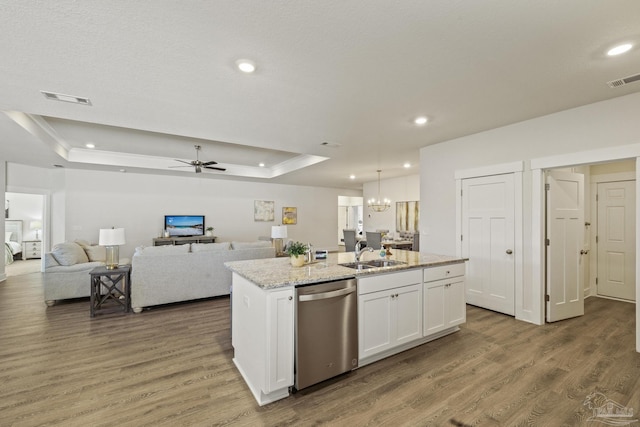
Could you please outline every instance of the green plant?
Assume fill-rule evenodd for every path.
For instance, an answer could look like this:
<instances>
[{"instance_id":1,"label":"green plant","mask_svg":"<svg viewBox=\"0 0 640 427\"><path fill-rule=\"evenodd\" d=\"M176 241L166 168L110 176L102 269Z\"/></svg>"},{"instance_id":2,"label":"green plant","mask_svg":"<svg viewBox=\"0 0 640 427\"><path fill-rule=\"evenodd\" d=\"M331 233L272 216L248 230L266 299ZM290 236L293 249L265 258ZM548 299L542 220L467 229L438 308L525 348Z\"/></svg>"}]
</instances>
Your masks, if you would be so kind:
<instances>
[{"instance_id":1,"label":"green plant","mask_svg":"<svg viewBox=\"0 0 640 427\"><path fill-rule=\"evenodd\" d=\"M214 227L210 226L206 228L206 231L208 231L212 232L214 229Z\"/></svg>"},{"instance_id":2,"label":"green plant","mask_svg":"<svg viewBox=\"0 0 640 427\"><path fill-rule=\"evenodd\" d=\"M300 242L296 241L297 242L294 242L288 247L287 252L290 256L295 256L304 255L307 249L306 245Z\"/></svg>"}]
</instances>

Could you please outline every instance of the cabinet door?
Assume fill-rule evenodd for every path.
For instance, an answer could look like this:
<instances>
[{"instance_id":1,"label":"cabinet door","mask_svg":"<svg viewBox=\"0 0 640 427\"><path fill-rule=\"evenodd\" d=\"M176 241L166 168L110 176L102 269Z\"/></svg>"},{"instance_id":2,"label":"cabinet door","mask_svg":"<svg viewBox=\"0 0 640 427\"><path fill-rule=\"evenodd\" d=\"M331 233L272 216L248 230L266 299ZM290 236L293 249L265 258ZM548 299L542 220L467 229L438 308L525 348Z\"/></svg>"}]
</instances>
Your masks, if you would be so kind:
<instances>
[{"instance_id":1,"label":"cabinet door","mask_svg":"<svg viewBox=\"0 0 640 427\"><path fill-rule=\"evenodd\" d=\"M447 316L446 314L448 310L445 293L447 281L443 280L431 282L424 284L424 324L423 326L424 336L430 335L447 328Z\"/></svg>"},{"instance_id":2,"label":"cabinet door","mask_svg":"<svg viewBox=\"0 0 640 427\"><path fill-rule=\"evenodd\" d=\"M466 303L465 282L462 277L458 277L456 281L450 282L445 291L448 312L447 321L447 327L455 326L466 322Z\"/></svg>"},{"instance_id":3,"label":"cabinet door","mask_svg":"<svg viewBox=\"0 0 640 427\"><path fill-rule=\"evenodd\" d=\"M393 312L392 317L395 321L394 333L392 337L394 345L403 344L422 337L422 286L417 284L392 290L392 308Z\"/></svg>"},{"instance_id":4,"label":"cabinet door","mask_svg":"<svg viewBox=\"0 0 640 427\"><path fill-rule=\"evenodd\" d=\"M267 299L267 317L268 321L267 330L268 337L267 341L269 348L267 349L268 359L266 364L267 372L267 381L265 393L269 393L273 391L292 386L294 382L294 319L293 302L294 290L287 290L270 292Z\"/></svg>"},{"instance_id":5,"label":"cabinet door","mask_svg":"<svg viewBox=\"0 0 640 427\"><path fill-rule=\"evenodd\" d=\"M358 307L359 349L359 358L362 359L374 355L391 347L392 343L391 302L392 290L371 293L359 296Z\"/></svg>"}]
</instances>

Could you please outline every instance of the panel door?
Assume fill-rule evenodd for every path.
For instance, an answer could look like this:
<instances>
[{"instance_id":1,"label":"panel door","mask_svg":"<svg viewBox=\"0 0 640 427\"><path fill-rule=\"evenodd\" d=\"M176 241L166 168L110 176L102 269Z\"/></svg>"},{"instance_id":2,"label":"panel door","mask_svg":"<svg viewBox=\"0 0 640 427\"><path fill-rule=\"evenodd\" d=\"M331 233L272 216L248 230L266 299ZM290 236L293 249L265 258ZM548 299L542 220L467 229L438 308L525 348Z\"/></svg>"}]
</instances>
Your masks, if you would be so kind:
<instances>
[{"instance_id":1,"label":"panel door","mask_svg":"<svg viewBox=\"0 0 640 427\"><path fill-rule=\"evenodd\" d=\"M445 329L447 320L446 316L447 304L445 297L445 287L448 282L443 280L425 283L424 290L423 334L426 336L431 335Z\"/></svg>"},{"instance_id":2,"label":"panel door","mask_svg":"<svg viewBox=\"0 0 640 427\"><path fill-rule=\"evenodd\" d=\"M422 337L422 288L421 283L392 290L393 294L392 300L395 320L395 336L394 344L397 345L406 343Z\"/></svg>"},{"instance_id":3,"label":"panel door","mask_svg":"<svg viewBox=\"0 0 640 427\"><path fill-rule=\"evenodd\" d=\"M597 188L598 200L597 246L598 264L598 280L597 291L598 295L624 299L635 301L635 229L636 225L635 214L635 181L612 182L599 183Z\"/></svg>"},{"instance_id":4,"label":"panel door","mask_svg":"<svg viewBox=\"0 0 640 427\"><path fill-rule=\"evenodd\" d=\"M446 327L451 327L459 325L466 322L465 286L465 282L463 278L459 277L457 281L449 282L446 291L446 301L448 313Z\"/></svg>"},{"instance_id":5,"label":"panel door","mask_svg":"<svg viewBox=\"0 0 640 427\"><path fill-rule=\"evenodd\" d=\"M359 327L359 358L362 359L366 357L371 356L392 347L391 295L392 291L381 291L359 296L358 309Z\"/></svg>"},{"instance_id":6,"label":"panel door","mask_svg":"<svg viewBox=\"0 0 640 427\"><path fill-rule=\"evenodd\" d=\"M268 350L269 358L267 362L267 373L268 383L264 391L268 393L293 385L294 381L294 313L293 290L287 290L277 291L271 292L268 296L268 331L269 337L267 341L271 345Z\"/></svg>"},{"instance_id":7,"label":"panel door","mask_svg":"<svg viewBox=\"0 0 640 427\"><path fill-rule=\"evenodd\" d=\"M466 281L466 299L467 303L511 315L515 315L515 259L513 250L515 243L515 212L514 179L513 173L485 177L466 179L462 180L462 247L463 257L468 258Z\"/></svg>"},{"instance_id":8,"label":"panel door","mask_svg":"<svg viewBox=\"0 0 640 427\"><path fill-rule=\"evenodd\" d=\"M547 173L546 216L547 237L546 254L547 271L546 284L548 297L546 315L548 323L582 315L584 314L584 302L582 277L580 273L583 254L581 254L584 241L584 194L583 175L569 172L552 171Z\"/></svg>"}]
</instances>

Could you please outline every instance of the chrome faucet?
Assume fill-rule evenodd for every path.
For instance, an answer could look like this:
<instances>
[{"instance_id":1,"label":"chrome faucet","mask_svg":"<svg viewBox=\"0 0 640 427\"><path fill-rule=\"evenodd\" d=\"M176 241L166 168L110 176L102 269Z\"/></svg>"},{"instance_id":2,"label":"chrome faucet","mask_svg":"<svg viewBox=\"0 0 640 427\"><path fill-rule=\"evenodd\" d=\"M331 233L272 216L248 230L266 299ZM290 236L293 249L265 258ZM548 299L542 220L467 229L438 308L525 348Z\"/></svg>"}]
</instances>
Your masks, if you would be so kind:
<instances>
[{"instance_id":1,"label":"chrome faucet","mask_svg":"<svg viewBox=\"0 0 640 427\"><path fill-rule=\"evenodd\" d=\"M373 248L370 246L365 246L365 247L361 249L357 249L357 247L355 251L352 252L355 254L356 258L356 262L360 262L360 258L365 251L373 252Z\"/></svg>"}]
</instances>

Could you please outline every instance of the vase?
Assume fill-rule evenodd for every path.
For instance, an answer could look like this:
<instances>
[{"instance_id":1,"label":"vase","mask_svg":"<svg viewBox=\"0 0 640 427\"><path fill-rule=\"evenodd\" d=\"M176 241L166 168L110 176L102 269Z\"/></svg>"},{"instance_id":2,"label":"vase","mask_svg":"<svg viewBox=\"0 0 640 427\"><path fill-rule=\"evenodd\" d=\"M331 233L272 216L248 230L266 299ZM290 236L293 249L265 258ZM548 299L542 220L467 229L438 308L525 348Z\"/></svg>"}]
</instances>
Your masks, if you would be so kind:
<instances>
[{"instance_id":1,"label":"vase","mask_svg":"<svg viewBox=\"0 0 640 427\"><path fill-rule=\"evenodd\" d=\"M304 265L305 261L305 256L303 255L298 255L300 256L291 255L290 258L291 265L294 267L300 267Z\"/></svg>"}]
</instances>

